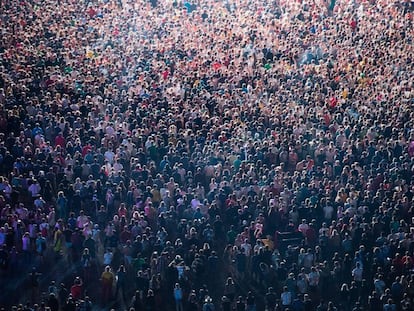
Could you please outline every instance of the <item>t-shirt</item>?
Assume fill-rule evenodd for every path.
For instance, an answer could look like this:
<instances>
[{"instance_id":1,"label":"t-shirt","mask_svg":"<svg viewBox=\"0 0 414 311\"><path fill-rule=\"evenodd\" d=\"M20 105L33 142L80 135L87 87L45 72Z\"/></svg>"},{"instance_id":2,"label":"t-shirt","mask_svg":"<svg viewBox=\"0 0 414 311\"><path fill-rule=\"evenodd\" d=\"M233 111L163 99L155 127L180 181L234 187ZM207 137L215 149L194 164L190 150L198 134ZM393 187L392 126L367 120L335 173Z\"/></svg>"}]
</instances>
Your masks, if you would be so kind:
<instances>
[{"instance_id":1,"label":"t-shirt","mask_svg":"<svg viewBox=\"0 0 414 311\"><path fill-rule=\"evenodd\" d=\"M312 271L311 273L310 271L309 278L309 285L312 286L317 286L319 283L319 273L317 272Z\"/></svg>"},{"instance_id":2,"label":"t-shirt","mask_svg":"<svg viewBox=\"0 0 414 311\"><path fill-rule=\"evenodd\" d=\"M77 220L78 228L83 229L85 224L89 221L87 216L86 215L80 216L78 216Z\"/></svg>"},{"instance_id":3,"label":"t-shirt","mask_svg":"<svg viewBox=\"0 0 414 311\"><path fill-rule=\"evenodd\" d=\"M176 268L178 272L178 278L180 279L184 277L185 266L181 265L177 265Z\"/></svg>"},{"instance_id":4,"label":"t-shirt","mask_svg":"<svg viewBox=\"0 0 414 311\"><path fill-rule=\"evenodd\" d=\"M82 287L80 285L76 284L71 287L71 293L74 300L77 300L81 298L82 292Z\"/></svg>"},{"instance_id":5,"label":"t-shirt","mask_svg":"<svg viewBox=\"0 0 414 311\"><path fill-rule=\"evenodd\" d=\"M108 283L108 284L113 282L113 277L114 279L113 273L112 273L108 271L104 271L101 276L101 278L104 283Z\"/></svg>"},{"instance_id":6,"label":"t-shirt","mask_svg":"<svg viewBox=\"0 0 414 311\"><path fill-rule=\"evenodd\" d=\"M307 230L309 229L309 225L304 223L300 224L298 227L298 231L299 231L305 235Z\"/></svg>"},{"instance_id":7,"label":"t-shirt","mask_svg":"<svg viewBox=\"0 0 414 311\"><path fill-rule=\"evenodd\" d=\"M287 306L291 305L292 301L292 296L291 292L282 292L281 297L281 301L283 306Z\"/></svg>"},{"instance_id":8,"label":"t-shirt","mask_svg":"<svg viewBox=\"0 0 414 311\"><path fill-rule=\"evenodd\" d=\"M353 276L355 281L360 282L362 281L363 277L362 278L363 273L363 269L358 267L352 270L352 274Z\"/></svg>"},{"instance_id":9,"label":"t-shirt","mask_svg":"<svg viewBox=\"0 0 414 311\"><path fill-rule=\"evenodd\" d=\"M374 284L375 290L378 295L382 295L384 293L386 285L384 281L379 279L376 279L374 282Z\"/></svg>"},{"instance_id":10,"label":"t-shirt","mask_svg":"<svg viewBox=\"0 0 414 311\"><path fill-rule=\"evenodd\" d=\"M182 290L181 288L175 288L174 291L174 296L175 300L182 300L183 295Z\"/></svg>"},{"instance_id":11,"label":"t-shirt","mask_svg":"<svg viewBox=\"0 0 414 311\"><path fill-rule=\"evenodd\" d=\"M113 257L113 253L109 252L105 252L107 253L104 253L103 264L106 265L110 265L112 261Z\"/></svg>"}]
</instances>

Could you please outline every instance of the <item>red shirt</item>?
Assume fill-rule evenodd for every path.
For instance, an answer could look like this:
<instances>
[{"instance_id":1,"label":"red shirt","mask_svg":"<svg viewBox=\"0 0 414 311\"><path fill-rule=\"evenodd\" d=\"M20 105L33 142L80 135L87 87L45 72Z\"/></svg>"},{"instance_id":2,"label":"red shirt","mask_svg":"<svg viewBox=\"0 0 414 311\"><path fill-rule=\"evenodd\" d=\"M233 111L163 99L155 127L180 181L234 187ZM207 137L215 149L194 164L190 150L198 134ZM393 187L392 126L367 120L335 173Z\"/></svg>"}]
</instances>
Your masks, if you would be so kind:
<instances>
[{"instance_id":1,"label":"red shirt","mask_svg":"<svg viewBox=\"0 0 414 311\"><path fill-rule=\"evenodd\" d=\"M56 135L55 142L55 146L58 146L65 147L65 138L63 136L59 135L57 137Z\"/></svg>"},{"instance_id":2,"label":"red shirt","mask_svg":"<svg viewBox=\"0 0 414 311\"><path fill-rule=\"evenodd\" d=\"M355 30L355 29L357 25L357 24L356 20L352 20L350 23L351 28L354 30Z\"/></svg>"},{"instance_id":3,"label":"red shirt","mask_svg":"<svg viewBox=\"0 0 414 311\"><path fill-rule=\"evenodd\" d=\"M71 288L71 294L74 300L77 300L81 298L82 294L82 286L77 284L74 284Z\"/></svg>"},{"instance_id":4,"label":"red shirt","mask_svg":"<svg viewBox=\"0 0 414 311\"><path fill-rule=\"evenodd\" d=\"M85 146L82 148L82 156L85 157L85 156L88 152L88 151L92 149L90 145L89 144Z\"/></svg>"},{"instance_id":5,"label":"red shirt","mask_svg":"<svg viewBox=\"0 0 414 311\"><path fill-rule=\"evenodd\" d=\"M334 97L331 97L329 101L329 105L331 108L335 108L338 101L336 97L332 96Z\"/></svg>"}]
</instances>

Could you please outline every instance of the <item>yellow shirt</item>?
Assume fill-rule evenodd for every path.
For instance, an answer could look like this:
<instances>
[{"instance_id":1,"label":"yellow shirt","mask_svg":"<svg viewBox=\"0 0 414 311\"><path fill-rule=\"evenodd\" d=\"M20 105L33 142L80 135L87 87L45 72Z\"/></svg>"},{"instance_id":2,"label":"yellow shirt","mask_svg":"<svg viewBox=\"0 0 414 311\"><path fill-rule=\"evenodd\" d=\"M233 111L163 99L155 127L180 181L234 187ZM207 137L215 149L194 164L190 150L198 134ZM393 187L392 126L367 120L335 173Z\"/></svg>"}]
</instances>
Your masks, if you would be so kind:
<instances>
[{"instance_id":1,"label":"yellow shirt","mask_svg":"<svg viewBox=\"0 0 414 311\"><path fill-rule=\"evenodd\" d=\"M101 276L102 281L106 283L112 283L114 277L112 272L104 271Z\"/></svg>"}]
</instances>

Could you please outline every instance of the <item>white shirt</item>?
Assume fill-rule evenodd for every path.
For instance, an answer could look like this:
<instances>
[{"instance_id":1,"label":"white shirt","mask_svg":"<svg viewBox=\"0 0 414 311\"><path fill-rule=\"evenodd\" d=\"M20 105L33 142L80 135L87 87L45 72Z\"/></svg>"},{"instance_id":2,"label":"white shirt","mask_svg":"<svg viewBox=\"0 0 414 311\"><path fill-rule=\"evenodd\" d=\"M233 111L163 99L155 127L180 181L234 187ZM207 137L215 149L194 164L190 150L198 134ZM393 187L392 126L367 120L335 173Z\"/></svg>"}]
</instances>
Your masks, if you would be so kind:
<instances>
[{"instance_id":1,"label":"white shirt","mask_svg":"<svg viewBox=\"0 0 414 311\"><path fill-rule=\"evenodd\" d=\"M241 248L243 248L245 252L246 257L249 257L251 252L252 246L248 243L243 243L242 245L241 243Z\"/></svg>"}]
</instances>

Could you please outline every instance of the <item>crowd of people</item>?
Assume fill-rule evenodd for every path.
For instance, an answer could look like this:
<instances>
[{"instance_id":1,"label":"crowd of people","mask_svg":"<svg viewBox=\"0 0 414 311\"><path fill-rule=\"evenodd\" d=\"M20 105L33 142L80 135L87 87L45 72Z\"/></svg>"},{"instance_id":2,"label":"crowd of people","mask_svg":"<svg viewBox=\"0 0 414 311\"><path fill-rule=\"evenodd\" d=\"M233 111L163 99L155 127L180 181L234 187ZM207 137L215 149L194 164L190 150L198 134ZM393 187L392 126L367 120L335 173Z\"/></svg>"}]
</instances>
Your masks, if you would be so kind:
<instances>
[{"instance_id":1,"label":"crowd of people","mask_svg":"<svg viewBox=\"0 0 414 311\"><path fill-rule=\"evenodd\" d=\"M373 0L270 0L162 0L1 0L0 13L0 257L2 285L0 305L5 310L43 310L228 311L307 311L362 310L405 311L414 309L414 85L413 5L411 1Z\"/></svg>"}]
</instances>

